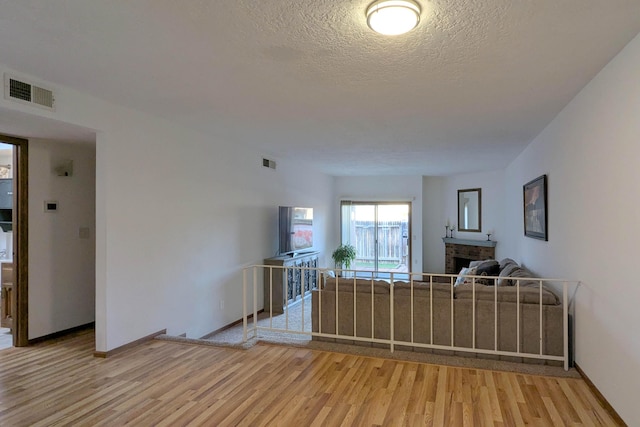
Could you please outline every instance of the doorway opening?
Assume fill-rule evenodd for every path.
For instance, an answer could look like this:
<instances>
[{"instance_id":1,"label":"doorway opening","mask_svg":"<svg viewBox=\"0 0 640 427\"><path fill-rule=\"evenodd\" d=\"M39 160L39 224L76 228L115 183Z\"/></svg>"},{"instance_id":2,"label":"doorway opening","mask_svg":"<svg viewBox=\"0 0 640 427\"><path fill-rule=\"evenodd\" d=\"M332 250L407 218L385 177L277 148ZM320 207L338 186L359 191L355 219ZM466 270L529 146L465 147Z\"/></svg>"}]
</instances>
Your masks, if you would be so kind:
<instances>
[{"instance_id":1,"label":"doorway opening","mask_svg":"<svg viewBox=\"0 0 640 427\"><path fill-rule=\"evenodd\" d=\"M13 266L13 214L13 197L14 145L0 143L0 349L8 348L13 346L13 339L12 334L14 313L13 312L14 287Z\"/></svg>"},{"instance_id":2,"label":"doorway opening","mask_svg":"<svg viewBox=\"0 0 640 427\"><path fill-rule=\"evenodd\" d=\"M27 140L4 135L0 135L0 349L15 346L27 346L28 340L27 255L27 187L28 183Z\"/></svg>"},{"instance_id":3,"label":"doorway opening","mask_svg":"<svg viewBox=\"0 0 640 427\"><path fill-rule=\"evenodd\" d=\"M341 240L343 244L352 244L356 250L356 257L350 268L359 271L355 274L361 277L367 277L390 278L390 273L394 273L394 279L406 279L410 270L411 251L410 210L410 202L360 202L342 201L341 206Z\"/></svg>"}]
</instances>

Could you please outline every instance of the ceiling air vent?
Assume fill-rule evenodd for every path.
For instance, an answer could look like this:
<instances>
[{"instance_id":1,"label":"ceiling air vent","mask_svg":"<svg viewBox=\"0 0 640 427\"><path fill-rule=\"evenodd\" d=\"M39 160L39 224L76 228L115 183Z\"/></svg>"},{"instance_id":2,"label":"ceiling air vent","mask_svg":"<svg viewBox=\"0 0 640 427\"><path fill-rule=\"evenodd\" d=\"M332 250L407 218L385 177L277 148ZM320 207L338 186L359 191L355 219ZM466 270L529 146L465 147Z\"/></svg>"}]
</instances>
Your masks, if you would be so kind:
<instances>
[{"instance_id":1,"label":"ceiling air vent","mask_svg":"<svg viewBox=\"0 0 640 427\"><path fill-rule=\"evenodd\" d=\"M54 108L54 97L52 91L42 87L18 79L12 76L5 74L5 98L8 99L53 110Z\"/></svg>"},{"instance_id":2,"label":"ceiling air vent","mask_svg":"<svg viewBox=\"0 0 640 427\"><path fill-rule=\"evenodd\" d=\"M276 162L272 160L265 158L264 159L263 157L262 162L263 167L270 168L275 170L276 168Z\"/></svg>"}]
</instances>

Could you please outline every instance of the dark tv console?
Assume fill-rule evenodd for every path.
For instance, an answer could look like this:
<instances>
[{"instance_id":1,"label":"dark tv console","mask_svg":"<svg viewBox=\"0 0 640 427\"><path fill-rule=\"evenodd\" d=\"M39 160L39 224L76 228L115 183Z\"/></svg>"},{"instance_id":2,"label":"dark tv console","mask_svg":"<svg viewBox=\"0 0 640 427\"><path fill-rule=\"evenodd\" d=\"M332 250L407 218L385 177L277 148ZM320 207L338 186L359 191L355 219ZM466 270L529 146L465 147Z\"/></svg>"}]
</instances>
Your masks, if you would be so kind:
<instances>
[{"instance_id":1,"label":"dark tv console","mask_svg":"<svg viewBox=\"0 0 640 427\"><path fill-rule=\"evenodd\" d=\"M264 268L264 311L269 313L271 309L274 314L278 314L283 313L285 308L291 303L301 299L303 292L302 285L304 282L304 290L305 296L312 289L316 289L317 279L317 275L316 270L310 270L318 267L318 256L319 252L306 252L302 253L289 254L270 258L264 260L265 265L277 267L278 268ZM270 294L270 278L272 281L273 303L271 303Z\"/></svg>"}]
</instances>

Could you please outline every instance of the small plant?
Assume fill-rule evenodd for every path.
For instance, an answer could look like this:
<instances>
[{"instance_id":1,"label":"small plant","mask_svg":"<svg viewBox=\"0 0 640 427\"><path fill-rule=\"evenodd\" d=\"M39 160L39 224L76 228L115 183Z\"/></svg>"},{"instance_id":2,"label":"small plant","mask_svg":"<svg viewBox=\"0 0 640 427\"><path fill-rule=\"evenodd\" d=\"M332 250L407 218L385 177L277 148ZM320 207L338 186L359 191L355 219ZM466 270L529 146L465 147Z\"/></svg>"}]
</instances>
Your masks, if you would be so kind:
<instances>
[{"instance_id":1,"label":"small plant","mask_svg":"<svg viewBox=\"0 0 640 427\"><path fill-rule=\"evenodd\" d=\"M351 263L356 257L356 252L355 247L349 244L342 244L332 253L332 257L335 263L336 268L340 268L344 265L346 269L350 269Z\"/></svg>"}]
</instances>

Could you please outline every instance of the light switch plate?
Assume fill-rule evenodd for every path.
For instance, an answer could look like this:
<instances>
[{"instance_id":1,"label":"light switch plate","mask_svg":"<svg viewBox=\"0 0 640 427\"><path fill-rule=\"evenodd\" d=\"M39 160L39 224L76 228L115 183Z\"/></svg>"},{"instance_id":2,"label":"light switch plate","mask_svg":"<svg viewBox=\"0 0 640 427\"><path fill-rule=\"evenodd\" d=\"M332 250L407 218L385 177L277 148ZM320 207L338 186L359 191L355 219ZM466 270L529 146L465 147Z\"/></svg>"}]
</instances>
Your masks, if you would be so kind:
<instances>
[{"instance_id":1,"label":"light switch plate","mask_svg":"<svg viewBox=\"0 0 640 427\"><path fill-rule=\"evenodd\" d=\"M44 211L47 212L54 212L58 210L58 202L56 201L45 201L44 204Z\"/></svg>"}]
</instances>

